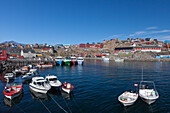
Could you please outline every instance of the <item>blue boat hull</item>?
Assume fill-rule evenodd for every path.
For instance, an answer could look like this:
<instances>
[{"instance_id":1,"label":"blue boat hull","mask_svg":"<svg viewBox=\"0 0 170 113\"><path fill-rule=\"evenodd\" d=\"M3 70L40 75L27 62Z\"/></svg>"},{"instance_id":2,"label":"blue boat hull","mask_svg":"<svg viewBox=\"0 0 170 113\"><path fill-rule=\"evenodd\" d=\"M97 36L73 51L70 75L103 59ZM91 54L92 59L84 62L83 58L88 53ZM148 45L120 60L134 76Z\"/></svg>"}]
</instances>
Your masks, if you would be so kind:
<instances>
[{"instance_id":1,"label":"blue boat hull","mask_svg":"<svg viewBox=\"0 0 170 113\"><path fill-rule=\"evenodd\" d=\"M62 65L62 61L56 61L56 64L61 65Z\"/></svg>"}]
</instances>

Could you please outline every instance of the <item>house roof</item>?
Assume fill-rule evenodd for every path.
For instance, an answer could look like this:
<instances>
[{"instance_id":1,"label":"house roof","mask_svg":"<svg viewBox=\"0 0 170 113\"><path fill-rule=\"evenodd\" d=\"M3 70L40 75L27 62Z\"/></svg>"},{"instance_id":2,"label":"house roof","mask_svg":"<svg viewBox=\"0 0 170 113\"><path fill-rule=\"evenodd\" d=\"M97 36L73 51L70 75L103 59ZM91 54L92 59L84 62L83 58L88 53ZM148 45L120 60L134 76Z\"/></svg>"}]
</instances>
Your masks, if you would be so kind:
<instances>
[{"instance_id":1,"label":"house roof","mask_svg":"<svg viewBox=\"0 0 170 113\"><path fill-rule=\"evenodd\" d=\"M24 49L23 52L26 53L30 52L33 53L37 53L32 49Z\"/></svg>"}]
</instances>

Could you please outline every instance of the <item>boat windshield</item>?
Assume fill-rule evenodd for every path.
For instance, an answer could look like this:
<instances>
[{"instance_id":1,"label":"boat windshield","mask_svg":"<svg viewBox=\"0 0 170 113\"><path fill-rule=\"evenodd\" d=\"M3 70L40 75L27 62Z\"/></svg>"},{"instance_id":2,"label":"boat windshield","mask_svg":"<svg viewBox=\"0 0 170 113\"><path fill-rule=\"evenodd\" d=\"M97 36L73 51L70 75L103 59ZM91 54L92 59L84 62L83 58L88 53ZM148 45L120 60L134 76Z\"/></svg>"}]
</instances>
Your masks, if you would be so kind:
<instances>
[{"instance_id":1,"label":"boat windshield","mask_svg":"<svg viewBox=\"0 0 170 113\"><path fill-rule=\"evenodd\" d=\"M140 89L155 89L154 84L153 82L141 82L140 85Z\"/></svg>"},{"instance_id":2,"label":"boat windshield","mask_svg":"<svg viewBox=\"0 0 170 113\"><path fill-rule=\"evenodd\" d=\"M49 81L53 81L57 80L57 78L50 78Z\"/></svg>"}]
</instances>

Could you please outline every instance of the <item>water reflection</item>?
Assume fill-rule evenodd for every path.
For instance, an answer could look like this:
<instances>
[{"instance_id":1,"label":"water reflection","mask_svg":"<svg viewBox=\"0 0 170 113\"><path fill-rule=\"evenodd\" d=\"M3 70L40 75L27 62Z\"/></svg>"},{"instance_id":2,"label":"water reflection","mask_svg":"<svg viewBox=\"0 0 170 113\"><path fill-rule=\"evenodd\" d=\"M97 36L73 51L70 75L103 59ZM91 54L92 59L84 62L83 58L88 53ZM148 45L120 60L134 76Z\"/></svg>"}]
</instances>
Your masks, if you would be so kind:
<instances>
[{"instance_id":1,"label":"water reflection","mask_svg":"<svg viewBox=\"0 0 170 113\"><path fill-rule=\"evenodd\" d=\"M69 94L63 91L61 91L61 96L62 94L63 99L70 100L74 97L74 95L72 91L70 94Z\"/></svg>"},{"instance_id":2,"label":"water reflection","mask_svg":"<svg viewBox=\"0 0 170 113\"><path fill-rule=\"evenodd\" d=\"M58 97L61 96L61 92L59 88L53 88L53 87L48 91L49 95L56 96Z\"/></svg>"},{"instance_id":3,"label":"water reflection","mask_svg":"<svg viewBox=\"0 0 170 113\"><path fill-rule=\"evenodd\" d=\"M20 95L15 98L11 100L7 98L4 96L4 104L9 107L11 107L15 105L16 104L20 103L21 99L22 101L23 93L20 94Z\"/></svg>"},{"instance_id":4,"label":"water reflection","mask_svg":"<svg viewBox=\"0 0 170 113\"><path fill-rule=\"evenodd\" d=\"M78 65L77 68L79 73L83 72L83 65Z\"/></svg>"}]
</instances>

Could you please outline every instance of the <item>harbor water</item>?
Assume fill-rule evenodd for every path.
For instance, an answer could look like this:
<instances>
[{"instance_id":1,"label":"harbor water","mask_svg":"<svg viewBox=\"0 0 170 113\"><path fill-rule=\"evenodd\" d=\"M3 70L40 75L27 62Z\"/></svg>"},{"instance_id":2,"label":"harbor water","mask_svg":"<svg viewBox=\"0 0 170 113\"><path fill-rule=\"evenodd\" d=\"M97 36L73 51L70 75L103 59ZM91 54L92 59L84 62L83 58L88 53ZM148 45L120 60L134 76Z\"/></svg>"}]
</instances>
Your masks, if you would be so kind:
<instances>
[{"instance_id":1,"label":"harbor water","mask_svg":"<svg viewBox=\"0 0 170 113\"><path fill-rule=\"evenodd\" d=\"M59 113L66 113L64 112L73 113L134 113L166 113L170 112L170 66L170 62L136 62L138 61L130 62L117 62L111 61L109 62L105 61L105 62L97 60L85 60L84 65L62 66L57 66L53 68L39 69L40 75L44 77L49 74L53 74L58 76L58 79L62 82L66 81L71 83L74 87L73 93L70 94L70 95L63 92L59 89L53 89L46 94L41 94L34 92L30 91L29 86L29 81L23 82L23 93L18 97L12 101L9 100L4 97L3 90L6 84L3 78L3 74L0 75L0 112L3 113L25 112L26 113L46 113L50 112ZM131 89L135 91L134 84L139 84L141 79L142 71L143 66L143 79L149 81L154 81L157 89L160 96L158 100L153 104L149 105L142 101L140 97L138 99L133 105L128 107L124 107L117 99L120 94L127 90ZM22 81L21 77L19 75L15 80Z\"/></svg>"}]
</instances>

